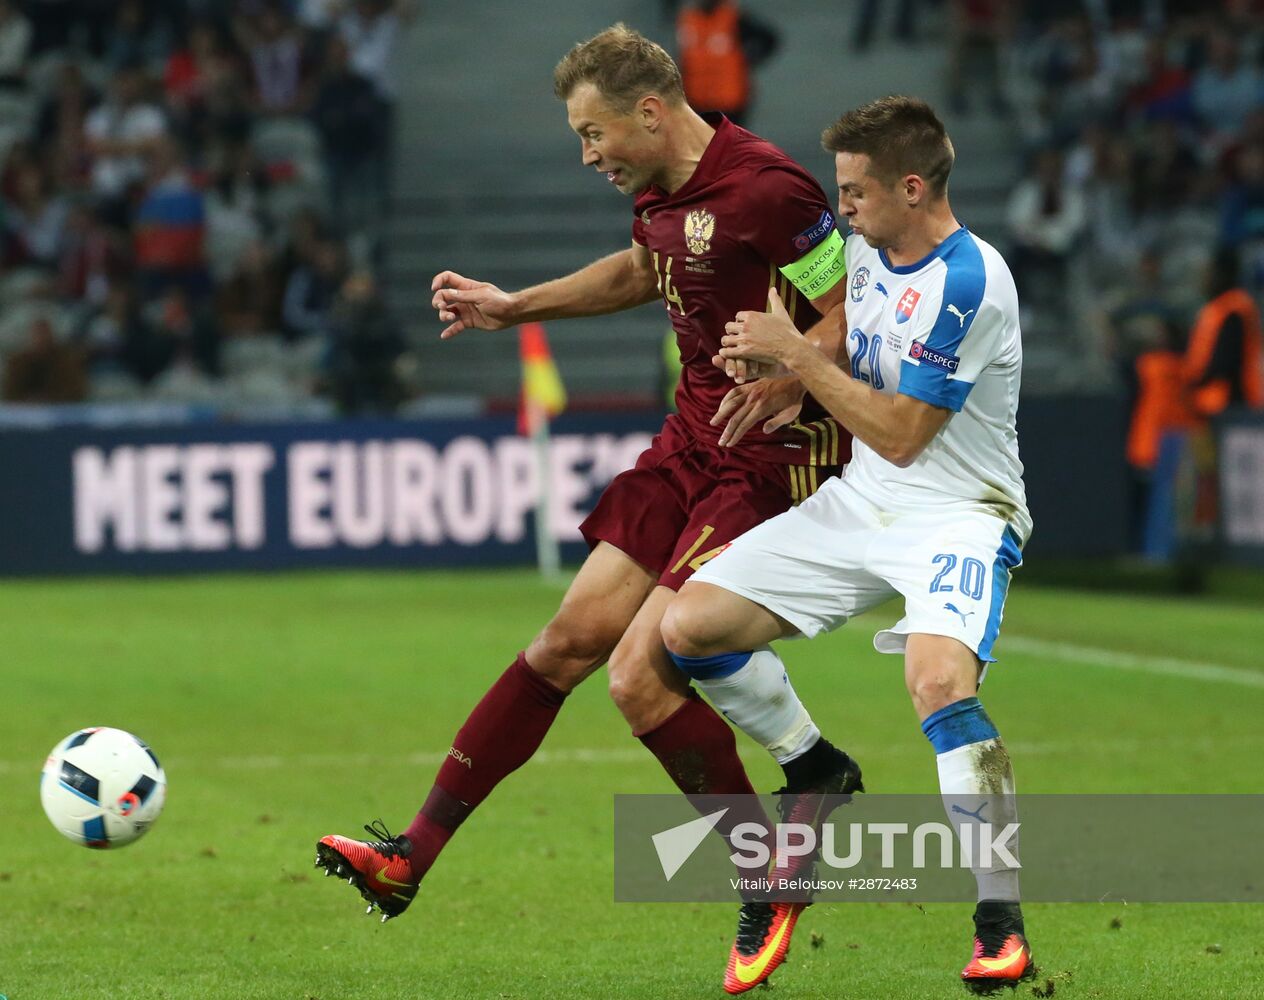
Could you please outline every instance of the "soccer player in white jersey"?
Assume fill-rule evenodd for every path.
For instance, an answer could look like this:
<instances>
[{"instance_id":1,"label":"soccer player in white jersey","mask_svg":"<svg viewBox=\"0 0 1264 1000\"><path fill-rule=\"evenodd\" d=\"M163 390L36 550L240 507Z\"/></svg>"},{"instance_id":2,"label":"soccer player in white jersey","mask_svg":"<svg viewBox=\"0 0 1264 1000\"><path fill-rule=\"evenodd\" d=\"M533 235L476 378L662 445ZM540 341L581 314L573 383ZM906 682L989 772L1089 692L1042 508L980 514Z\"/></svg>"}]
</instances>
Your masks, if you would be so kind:
<instances>
[{"instance_id":1,"label":"soccer player in white jersey","mask_svg":"<svg viewBox=\"0 0 1264 1000\"><path fill-rule=\"evenodd\" d=\"M772 289L767 313L739 312L726 328L722 356L783 365L790 375L734 387L717 413L716 423L727 422L720 444L735 444L751 426L790 420L795 398L807 390L855 436L853 459L842 478L831 480L803 504L745 533L685 584L665 614L662 633L675 661L732 721L764 745L772 745L805 717L770 641L827 632L896 595L904 598L904 618L874 637L878 652L903 654L905 684L937 759L940 786L951 821L964 841L966 826L1013 821L1013 775L1006 749L977 696L999 629L1009 580L1031 528L1015 434L1022 347L1014 282L1000 254L957 222L946 197L953 147L933 110L921 100L890 96L849 112L823 133L823 146L835 154L840 217L849 221L846 363L843 369L798 335ZM978 888L973 957L961 974L966 986L985 992L1035 975L1021 914L1015 869L974 867Z\"/></svg>"}]
</instances>

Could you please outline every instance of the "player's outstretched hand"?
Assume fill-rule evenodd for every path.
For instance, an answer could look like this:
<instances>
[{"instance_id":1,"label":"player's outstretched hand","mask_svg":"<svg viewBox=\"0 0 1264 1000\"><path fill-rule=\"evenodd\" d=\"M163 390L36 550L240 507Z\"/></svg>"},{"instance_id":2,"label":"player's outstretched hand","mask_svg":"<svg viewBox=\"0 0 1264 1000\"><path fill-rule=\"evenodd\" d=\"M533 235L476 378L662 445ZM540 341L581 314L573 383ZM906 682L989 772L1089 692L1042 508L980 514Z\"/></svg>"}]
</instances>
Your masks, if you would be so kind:
<instances>
[{"instance_id":1,"label":"player's outstretched hand","mask_svg":"<svg viewBox=\"0 0 1264 1000\"><path fill-rule=\"evenodd\" d=\"M775 289L770 287L768 295L769 308L767 312L739 311L733 321L726 323L720 354L724 359L766 362L773 365L785 362L801 338Z\"/></svg>"},{"instance_id":2,"label":"player's outstretched hand","mask_svg":"<svg viewBox=\"0 0 1264 1000\"><path fill-rule=\"evenodd\" d=\"M432 279L433 305L441 321L449 324L440 334L441 339L448 339L468 328L491 330L503 329L517 322L514 297L492 284L471 279L451 271L443 271Z\"/></svg>"},{"instance_id":3,"label":"player's outstretched hand","mask_svg":"<svg viewBox=\"0 0 1264 1000\"><path fill-rule=\"evenodd\" d=\"M712 360L713 364L725 371L725 374L737 384L740 385L770 376L775 372L777 366L762 363L758 361L723 357L719 355L715 355Z\"/></svg>"},{"instance_id":4,"label":"player's outstretched hand","mask_svg":"<svg viewBox=\"0 0 1264 1000\"><path fill-rule=\"evenodd\" d=\"M721 447L736 445L756 423L763 419L763 431L768 434L794 421L799 415L805 390L803 385L796 377L764 379L735 387L727 393L710 422L712 426L725 425L718 442Z\"/></svg>"}]
</instances>

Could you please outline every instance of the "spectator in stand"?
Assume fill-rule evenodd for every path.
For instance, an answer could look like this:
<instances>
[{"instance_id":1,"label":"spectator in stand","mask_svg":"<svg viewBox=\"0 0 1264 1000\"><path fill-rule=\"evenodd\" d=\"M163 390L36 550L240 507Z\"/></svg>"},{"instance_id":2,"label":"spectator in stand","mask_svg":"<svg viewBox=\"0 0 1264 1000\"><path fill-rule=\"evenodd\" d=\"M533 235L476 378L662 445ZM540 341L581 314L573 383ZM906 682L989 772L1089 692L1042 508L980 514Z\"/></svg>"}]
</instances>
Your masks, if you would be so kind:
<instances>
[{"instance_id":1,"label":"spectator in stand","mask_svg":"<svg viewBox=\"0 0 1264 1000\"><path fill-rule=\"evenodd\" d=\"M1264 408L1264 342L1259 309L1250 294L1242 287L1240 256L1234 247L1220 247L1213 256L1207 272L1206 288L1208 299L1195 320L1185 355L1184 374L1194 412L1202 420L1209 420L1232 406L1246 406L1256 409Z\"/></svg>"},{"instance_id":2,"label":"spectator in stand","mask_svg":"<svg viewBox=\"0 0 1264 1000\"><path fill-rule=\"evenodd\" d=\"M202 193L194 186L177 142L169 137L163 137L151 143L147 185L136 211L134 225L137 274L146 297L161 294L173 285L183 288L191 297L201 297L210 289L204 250L205 228L205 207Z\"/></svg>"},{"instance_id":3,"label":"spectator in stand","mask_svg":"<svg viewBox=\"0 0 1264 1000\"><path fill-rule=\"evenodd\" d=\"M162 64L172 45L165 20L153 16L157 13L142 0L120 0L106 43L105 63L110 69L116 71L126 66L156 67Z\"/></svg>"},{"instance_id":4,"label":"spectator in stand","mask_svg":"<svg viewBox=\"0 0 1264 1000\"><path fill-rule=\"evenodd\" d=\"M215 203L217 209L242 213L254 219L260 229L268 229L270 222L267 200L272 184L268 168L249 141L232 136L227 138L213 151L209 196Z\"/></svg>"},{"instance_id":5,"label":"spectator in stand","mask_svg":"<svg viewBox=\"0 0 1264 1000\"><path fill-rule=\"evenodd\" d=\"M85 399L87 386L85 369L82 354L75 348L58 343L51 324L47 318L39 317L32 322L29 345L8 356L4 372L3 397L6 402L47 404L77 402Z\"/></svg>"},{"instance_id":6,"label":"spectator in stand","mask_svg":"<svg viewBox=\"0 0 1264 1000\"><path fill-rule=\"evenodd\" d=\"M116 211L125 214L126 206L119 205L126 197L131 186L142 181L145 175L145 157L155 142L166 134L167 124L162 111L147 98L147 78L139 67L129 66L117 71L111 81L109 98L90 113L84 123L88 149L93 158L92 185L97 195L116 206Z\"/></svg>"},{"instance_id":7,"label":"spectator in stand","mask_svg":"<svg viewBox=\"0 0 1264 1000\"><path fill-rule=\"evenodd\" d=\"M1193 460L1194 500L1185 532L1194 542L1208 543L1214 538L1219 506L1218 459L1213 419L1230 407L1264 408L1264 339L1258 306L1241 283L1241 263L1237 248L1222 246L1214 253L1205 272L1206 303L1196 316L1183 361L1183 377L1193 419L1189 452Z\"/></svg>"},{"instance_id":8,"label":"spectator in stand","mask_svg":"<svg viewBox=\"0 0 1264 1000\"><path fill-rule=\"evenodd\" d=\"M50 157L57 185L64 189L80 189L86 187L91 175L91 158L87 142L86 129L90 110L97 100L77 63L70 61L60 68L55 92L45 101L39 112L35 130L36 142Z\"/></svg>"},{"instance_id":9,"label":"spectator in stand","mask_svg":"<svg viewBox=\"0 0 1264 1000\"><path fill-rule=\"evenodd\" d=\"M1264 240L1264 142L1256 141L1240 149L1235 157L1234 170L1236 175L1222 195L1220 206L1220 239L1224 244L1239 247L1246 243Z\"/></svg>"},{"instance_id":10,"label":"spectator in stand","mask_svg":"<svg viewBox=\"0 0 1264 1000\"><path fill-rule=\"evenodd\" d=\"M393 65L395 47L403 28L412 17L416 9L410 0L354 0L338 24L338 32L348 46L351 69L372 82L380 99L380 132L383 142L383 155L379 158L380 169L378 184L383 203L388 202L391 183L389 150L393 139L395 102L397 98L397 84Z\"/></svg>"},{"instance_id":11,"label":"spectator in stand","mask_svg":"<svg viewBox=\"0 0 1264 1000\"><path fill-rule=\"evenodd\" d=\"M283 288L276 266L264 242L257 240L251 243L240 257L231 276L218 290L216 306L220 329L226 338L275 333L281 329L281 311Z\"/></svg>"},{"instance_id":12,"label":"spectator in stand","mask_svg":"<svg viewBox=\"0 0 1264 1000\"><path fill-rule=\"evenodd\" d=\"M54 194L47 172L39 163L32 161L22 165L17 172L14 199L5 206L5 221L9 232L12 262L19 265L30 265L48 268L54 267L61 253L66 223L67 207L65 199Z\"/></svg>"},{"instance_id":13,"label":"spectator in stand","mask_svg":"<svg viewBox=\"0 0 1264 1000\"><path fill-rule=\"evenodd\" d=\"M1123 377L1130 397L1130 419L1125 452L1130 472L1129 487L1129 521L1132 549L1159 556L1162 546L1155 546L1155 516L1163 514L1152 510L1155 480L1165 436L1187 432L1194 422L1188 404L1176 329L1151 316L1138 316L1132 322L1136 350ZM1166 537L1167 532L1159 531L1157 535Z\"/></svg>"},{"instance_id":14,"label":"spectator in stand","mask_svg":"<svg viewBox=\"0 0 1264 1000\"><path fill-rule=\"evenodd\" d=\"M236 24L242 46L248 52L253 72L255 97L260 113L267 115L290 115L302 113L310 100L306 82L303 40L298 28L283 8L274 3L268 3L255 18L238 17Z\"/></svg>"},{"instance_id":15,"label":"spectator in stand","mask_svg":"<svg viewBox=\"0 0 1264 1000\"><path fill-rule=\"evenodd\" d=\"M1264 99L1259 106L1248 116L1241 130L1234 135L1229 143L1222 151L1216 165L1222 182L1225 187L1230 186L1240 178L1240 158L1243 151L1256 146L1264 147Z\"/></svg>"},{"instance_id":16,"label":"spectator in stand","mask_svg":"<svg viewBox=\"0 0 1264 1000\"><path fill-rule=\"evenodd\" d=\"M331 311L348 272L345 250L339 241L326 237L317 244L311 263L301 263L289 277L285 290L282 315L284 332L292 339L327 334Z\"/></svg>"},{"instance_id":17,"label":"spectator in stand","mask_svg":"<svg viewBox=\"0 0 1264 1000\"><path fill-rule=\"evenodd\" d=\"M19 141L12 146L3 161L3 167L0 171L0 198L11 200L17 196L19 174L29 165L38 165L39 162L35 146L31 142Z\"/></svg>"},{"instance_id":18,"label":"spectator in stand","mask_svg":"<svg viewBox=\"0 0 1264 1000\"><path fill-rule=\"evenodd\" d=\"M208 149L218 142L228 140L245 141L249 136L255 113L249 71L243 58L233 49L225 45L205 62L205 81L200 102L192 106L190 130L198 149Z\"/></svg>"},{"instance_id":19,"label":"spectator in stand","mask_svg":"<svg viewBox=\"0 0 1264 1000\"><path fill-rule=\"evenodd\" d=\"M296 18L306 34L314 49L320 50L327 38L336 26L337 20L344 4L344 0L297 0Z\"/></svg>"},{"instance_id":20,"label":"spectator in stand","mask_svg":"<svg viewBox=\"0 0 1264 1000\"><path fill-rule=\"evenodd\" d=\"M741 9L736 0L696 0L680 9L676 23L681 73L688 104L699 111L721 112L738 125L747 124L754 94L752 72L774 54L779 42L776 33L768 26Z\"/></svg>"},{"instance_id":21,"label":"spectator in stand","mask_svg":"<svg viewBox=\"0 0 1264 1000\"><path fill-rule=\"evenodd\" d=\"M143 348L138 343L133 347L147 353L143 361L139 352L133 359L145 365L149 374L146 381L176 366L190 369L211 377L219 375L219 333L213 318L200 304L192 300L182 287L173 286L144 309L145 322L143 327L148 336Z\"/></svg>"},{"instance_id":22,"label":"spectator in stand","mask_svg":"<svg viewBox=\"0 0 1264 1000\"><path fill-rule=\"evenodd\" d=\"M341 412L345 414L391 413L403 400L402 387L396 373L396 365L404 350L404 338L379 297L373 276L368 271L358 271L345 278L330 320L325 367L325 375L329 390Z\"/></svg>"},{"instance_id":23,"label":"spectator in stand","mask_svg":"<svg viewBox=\"0 0 1264 1000\"><path fill-rule=\"evenodd\" d=\"M0 88L24 88L27 60L31 47L33 31L30 21L24 16L12 0L0 0Z\"/></svg>"},{"instance_id":24,"label":"spectator in stand","mask_svg":"<svg viewBox=\"0 0 1264 1000\"><path fill-rule=\"evenodd\" d=\"M1083 197L1079 189L1065 183L1062 154L1056 149L1048 148L1038 153L1032 172L1014 188L1009 201L1007 216L1013 243L1008 259L1021 298L1048 303L1051 281L1060 289L1065 281L1066 267L1074 241L1084 228L1086 218Z\"/></svg>"},{"instance_id":25,"label":"spectator in stand","mask_svg":"<svg viewBox=\"0 0 1264 1000\"><path fill-rule=\"evenodd\" d=\"M1002 81L1002 49L1011 31L1010 6L998 0L948 0L949 23L948 84L949 105L954 114L966 114L970 111L967 91L969 84L981 79L990 111L998 115L1009 113Z\"/></svg>"},{"instance_id":26,"label":"spectator in stand","mask_svg":"<svg viewBox=\"0 0 1264 1000\"><path fill-rule=\"evenodd\" d=\"M322 138L332 215L337 227L349 232L377 221L383 209L382 192L378 182L384 170L381 160L386 156L381 101L372 82L351 69L348 47L341 36L330 36L326 46L326 61L310 116Z\"/></svg>"},{"instance_id":27,"label":"spectator in stand","mask_svg":"<svg viewBox=\"0 0 1264 1000\"><path fill-rule=\"evenodd\" d=\"M1164 34L1149 38L1145 43L1145 77L1128 91L1123 105L1129 117L1141 121L1170 120L1182 125L1192 125L1195 120L1191 76L1184 67L1171 61L1169 54L1170 43Z\"/></svg>"},{"instance_id":28,"label":"spectator in stand","mask_svg":"<svg viewBox=\"0 0 1264 1000\"><path fill-rule=\"evenodd\" d=\"M1074 28L1071 33L1071 57L1067 77L1058 88L1052 103L1052 136L1056 141L1074 135L1085 122L1113 116L1118 105L1116 69L1109 37L1095 30L1088 17L1073 20Z\"/></svg>"},{"instance_id":29,"label":"spectator in stand","mask_svg":"<svg viewBox=\"0 0 1264 1000\"><path fill-rule=\"evenodd\" d=\"M871 44L879 22L885 8L894 7L893 34L896 40L902 43L913 43L917 41L916 22L917 0L900 0L893 4L882 4L877 0L861 0L856 9L852 42L853 49L863 52Z\"/></svg>"},{"instance_id":30,"label":"spectator in stand","mask_svg":"<svg viewBox=\"0 0 1264 1000\"><path fill-rule=\"evenodd\" d=\"M132 288L123 277L119 277L109 282L101 308L85 322L78 336L78 342L86 357L90 378L121 373L133 374L128 358L128 345L144 336L139 329L144 323Z\"/></svg>"},{"instance_id":31,"label":"spectator in stand","mask_svg":"<svg viewBox=\"0 0 1264 1000\"><path fill-rule=\"evenodd\" d=\"M1133 213L1139 220L1144 221L1150 217L1167 223L1175 210L1201 195L1207 185L1196 153L1173 121L1160 119L1151 123L1142 131L1134 144L1133 175Z\"/></svg>"},{"instance_id":32,"label":"spectator in stand","mask_svg":"<svg viewBox=\"0 0 1264 1000\"><path fill-rule=\"evenodd\" d=\"M314 208L306 207L296 212L289 221L287 234L278 254L277 265L283 287L288 287L290 280L299 269L313 264L318 249L326 237L325 228L321 216Z\"/></svg>"},{"instance_id":33,"label":"spectator in stand","mask_svg":"<svg viewBox=\"0 0 1264 1000\"><path fill-rule=\"evenodd\" d=\"M1139 253L1143 245L1131 215L1132 150L1127 140L1111 125L1092 121L1084 127L1076 143L1067 153L1065 173L1067 185L1082 192L1086 210L1089 247L1097 260L1114 262L1131 259Z\"/></svg>"},{"instance_id":34,"label":"spectator in stand","mask_svg":"<svg viewBox=\"0 0 1264 1000\"><path fill-rule=\"evenodd\" d=\"M1242 58L1237 40L1225 31L1217 30L1210 35L1207 64L1196 74L1193 84L1193 103L1200 120L1211 133L1210 139L1216 147L1224 146L1232 134L1243 127L1249 114L1260 106L1264 93L1264 82L1258 69Z\"/></svg>"},{"instance_id":35,"label":"spectator in stand","mask_svg":"<svg viewBox=\"0 0 1264 1000\"><path fill-rule=\"evenodd\" d=\"M414 14L413 4L396 0L354 0L338 23L338 30L349 49L352 68L359 74L372 81L383 101L393 107L397 92L393 61L395 46L402 28Z\"/></svg>"},{"instance_id":36,"label":"spectator in stand","mask_svg":"<svg viewBox=\"0 0 1264 1000\"><path fill-rule=\"evenodd\" d=\"M227 57L219 28L211 21L195 21L188 28L183 46L171 53L166 62L163 75L163 87L167 109L187 139L192 131L192 124L203 111L209 88L222 60Z\"/></svg>"},{"instance_id":37,"label":"spectator in stand","mask_svg":"<svg viewBox=\"0 0 1264 1000\"><path fill-rule=\"evenodd\" d=\"M30 51L32 55L39 55L45 52L63 49L68 45L71 31L74 25L72 6L76 0L30 0L25 5L25 11L32 28Z\"/></svg>"},{"instance_id":38,"label":"spectator in stand","mask_svg":"<svg viewBox=\"0 0 1264 1000\"><path fill-rule=\"evenodd\" d=\"M1124 282L1116 289L1108 289L1098 301L1097 320L1100 325L1101 339L1107 355L1116 362L1125 381L1129 378L1136 359L1143 351L1169 339L1166 335L1160 337L1153 335L1156 329L1177 330L1188 313L1183 311L1173 284L1165 279L1163 271L1163 258L1157 249L1147 248L1139 257L1135 267L1123 269Z\"/></svg>"},{"instance_id":39,"label":"spectator in stand","mask_svg":"<svg viewBox=\"0 0 1264 1000\"><path fill-rule=\"evenodd\" d=\"M1220 208L1220 238L1222 242L1233 247L1252 250L1247 246L1264 240L1264 143L1255 142L1240 149L1235 162L1236 175L1221 197ZM1258 290L1260 279L1254 276L1250 284ZM1248 257L1253 258L1256 254L1248 252Z\"/></svg>"},{"instance_id":40,"label":"spectator in stand","mask_svg":"<svg viewBox=\"0 0 1264 1000\"><path fill-rule=\"evenodd\" d=\"M107 299L111 279L125 275L131 268L131 252L124 235L107 230L88 202L70 205L60 258L57 263L57 294L66 302L84 302L93 306L102 306Z\"/></svg>"}]
</instances>

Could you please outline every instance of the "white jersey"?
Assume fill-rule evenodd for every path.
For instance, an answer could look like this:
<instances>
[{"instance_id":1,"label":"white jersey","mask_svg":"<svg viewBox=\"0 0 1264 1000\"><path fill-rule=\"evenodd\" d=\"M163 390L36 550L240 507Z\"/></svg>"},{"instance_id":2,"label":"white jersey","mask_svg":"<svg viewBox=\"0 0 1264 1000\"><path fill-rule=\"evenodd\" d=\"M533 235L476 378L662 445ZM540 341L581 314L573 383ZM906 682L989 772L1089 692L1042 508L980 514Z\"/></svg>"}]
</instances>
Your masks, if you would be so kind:
<instances>
[{"instance_id":1,"label":"white jersey","mask_svg":"<svg viewBox=\"0 0 1264 1000\"><path fill-rule=\"evenodd\" d=\"M1026 503L1016 429L1022 355L1016 289L1008 268L998 251L962 227L922 260L907 266L891 266L884 251L873 249L859 236L848 237L846 248L850 295L846 304L847 348L853 376L887 395L902 393L955 412L911 466L899 469L856 438L845 476L847 483L879 508L893 512L973 510L992 514L1006 521L1023 544L1033 527Z\"/></svg>"}]
</instances>

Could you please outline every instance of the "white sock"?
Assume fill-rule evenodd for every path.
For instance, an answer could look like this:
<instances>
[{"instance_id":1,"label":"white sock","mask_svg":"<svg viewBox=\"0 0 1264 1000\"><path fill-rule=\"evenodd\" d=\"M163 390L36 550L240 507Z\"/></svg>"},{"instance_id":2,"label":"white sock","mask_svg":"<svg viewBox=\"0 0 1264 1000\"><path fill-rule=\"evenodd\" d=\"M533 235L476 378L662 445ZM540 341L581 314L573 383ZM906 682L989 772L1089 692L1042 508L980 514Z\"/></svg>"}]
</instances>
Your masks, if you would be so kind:
<instances>
[{"instance_id":1,"label":"white sock","mask_svg":"<svg viewBox=\"0 0 1264 1000\"><path fill-rule=\"evenodd\" d=\"M1000 835L1006 825L1018 822L1014 778L1008 753L995 728L976 698L969 698L941 710L926 720L923 727L935 748L940 787L946 813L960 841L971 846L972 872L976 876L979 900L1019 901L1019 871L1009 866L998 850L987 865L979 848L985 833L1017 860L1019 840L1017 832L1004 841Z\"/></svg>"},{"instance_id":2,"label":"white sock","mask_svg":"<svg viewBox=\"0 0 1264 1000\"><path fill-rule=\"evenodd\" d=\"M790 683L783 663L770 647L762 647L751 653L743 666L722 676L694 678L694 682L718 710L736 726L769 751L780 765L803 755L819 738L820 733ZM677 658L678 664L685 658Z\"/></svg>"}]
</instances>

